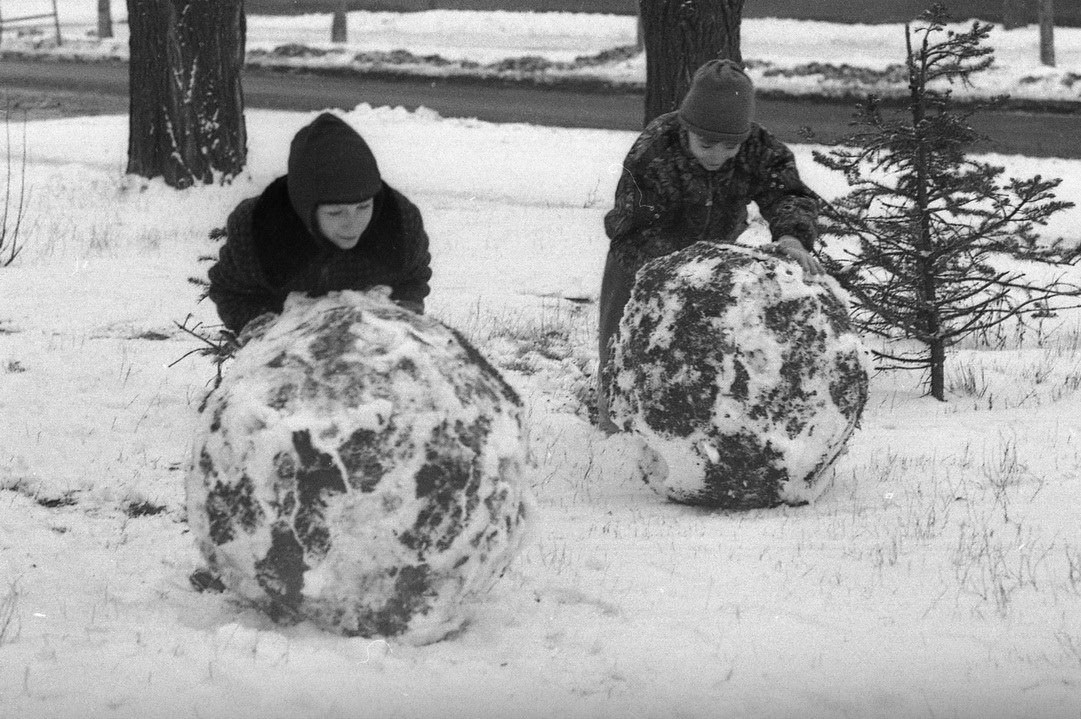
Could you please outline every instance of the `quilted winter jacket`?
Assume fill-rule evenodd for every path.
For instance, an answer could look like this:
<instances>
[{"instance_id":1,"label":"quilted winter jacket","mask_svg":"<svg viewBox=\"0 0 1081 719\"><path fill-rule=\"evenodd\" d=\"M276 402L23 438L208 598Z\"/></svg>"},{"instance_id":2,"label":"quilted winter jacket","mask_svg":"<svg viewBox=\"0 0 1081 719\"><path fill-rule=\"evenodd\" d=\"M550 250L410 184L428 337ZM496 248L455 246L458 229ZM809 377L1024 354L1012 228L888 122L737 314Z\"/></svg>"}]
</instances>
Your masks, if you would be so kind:
<instances>
[{"instance_id":1,"label":"quilted winter jacket","mask_svg":"<svg viewBox=\"0 0 1081 719\"><path fill-rule=\"evenodd\" d=\"M291 292L303 292L316 296L344 289L365 290L377 285L389 285L392 290L391 299L415 311L423 312L423 299L429 294L430 264L429 244L418 208L403 195L386 184L377 195L373 219L355 248L345 251L309 233L289 201L286 176L273 181L260 196L242 200L226 220L226 239L216 263L209 269L209 294L225 327L237 334L252 319L265 312L281 313L286 296Z\"/></svg>"},{"instance_id":2,"label":"quilted winter jacket","mask_svg":"<svg viewBox=\"0 0 1081 719\"><path fill-rule=\"evenodd\" d=\"M613 255L623 268L633 273L645 262L684 248L697 241L732 243L747 227L747 204L753 200L768 223L774 241L783 235L793 235L810 251L817 236L816 224L819 202L816 194L801 181L791 151L762 127L752 123L752 132L735 157L713 172L703 167L690 152L686 132L679 122L677 111L656 117L645 129L626 156L613 207L603 219Z\"/></svg>"}]
</instances>

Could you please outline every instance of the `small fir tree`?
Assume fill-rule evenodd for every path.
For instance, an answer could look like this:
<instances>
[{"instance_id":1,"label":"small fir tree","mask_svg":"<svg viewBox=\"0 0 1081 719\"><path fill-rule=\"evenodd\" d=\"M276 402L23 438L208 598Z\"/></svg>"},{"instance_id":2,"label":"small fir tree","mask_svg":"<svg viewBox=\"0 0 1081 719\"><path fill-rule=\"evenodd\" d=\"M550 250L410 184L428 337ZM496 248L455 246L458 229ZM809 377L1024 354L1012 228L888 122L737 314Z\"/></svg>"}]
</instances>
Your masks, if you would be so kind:
<instances>
[{"instance_id":1,"label":"small fir tree","mask_svg":"<svg viewBox=\"0 0 1081 719\"><path fill-rule=\"evenodd\" d=\"M1079 249L1064 250L1060 243L1040 244L1033 228L1073 203L1055 200L1054 190L1062 180L1037 177L1003 179L1004 168L969 158L967 148L983 138L968 124L972 114L1003 99L958 107L942 84L970 84L970 78L993 63L992 50L983 46L992 26L975 21L968 32L947 31L948 14L938 3L922 15L916 27L905 26L909 88L903 111L893 118L884 117L879 99L873 96L858 105L853 124L860 129L828 153L814 152L816 162L845 174L851 191L825 212L824 234L851 239L825 260L829 269L855 298L854 319L861 330L893 341L876 354L886 367L927 370L929 394L944 401L944 368L946 349L964 337L1037 312L1046 313L1051 300L1081 297L1081 287L1064 282L1060 273L1043 282L1028 277L1023 268L1030 263L1064 269L1078 260Z\"/></svg>"}]
</instances>

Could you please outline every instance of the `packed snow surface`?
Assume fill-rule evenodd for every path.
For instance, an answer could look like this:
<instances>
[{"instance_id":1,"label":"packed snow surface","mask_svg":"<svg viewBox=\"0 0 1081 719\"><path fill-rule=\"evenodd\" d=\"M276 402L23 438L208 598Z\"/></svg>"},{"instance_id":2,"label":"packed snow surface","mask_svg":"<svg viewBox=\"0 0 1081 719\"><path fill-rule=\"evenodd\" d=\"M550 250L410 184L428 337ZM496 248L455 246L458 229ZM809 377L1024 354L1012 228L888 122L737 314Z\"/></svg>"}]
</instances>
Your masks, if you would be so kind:
<instances>
[{"instance_id":1,"label":"packed snow surface","mask_svg":"<svg viewBox=\"0 0 1081 719\"><path fill-rule=\"evenodd\" d=\"M185 521L183 472L214 366L177 322L213 329L217 317L186 277L202 277L218 245L206 237L237 203L284 171L288 141L314 114L249 111L250 171L232 184L182 191L124 176L128 119L109 116L29 122L21 255L0 273L0 716L39 717L649 716L1077 718L1081 696L1081 321L1066 311L1024 331L1007 326L950 351L946 404L923 397L916 375L875 373L861 422L812 505L726 514L667 503L643 484L637 444L626 435L606 439L585 420L596 357L596 300L607 244L601 224L634 133L503 125L363 106L344 115L369 141L389 182L418 202L431 238L434 274L428 312L462 331L505 375L522 398L535 465L524 478L538 498L534 537L491 591L477 598L471 622L453 638L423 647L324 632L307 621L285 628L224 594L196 593L186 577L203 561ZM1010 174L1061 176L1063 197L1081 197L1081 162L999 156ZM844 181L811 162L811 146L793 147L804 181L829 199L845 191ZM1081 209L1062 211L1041 233L1080 242ZM763 221L752 214L748 245L769 241Z\"/></svg>"}]
</instances>

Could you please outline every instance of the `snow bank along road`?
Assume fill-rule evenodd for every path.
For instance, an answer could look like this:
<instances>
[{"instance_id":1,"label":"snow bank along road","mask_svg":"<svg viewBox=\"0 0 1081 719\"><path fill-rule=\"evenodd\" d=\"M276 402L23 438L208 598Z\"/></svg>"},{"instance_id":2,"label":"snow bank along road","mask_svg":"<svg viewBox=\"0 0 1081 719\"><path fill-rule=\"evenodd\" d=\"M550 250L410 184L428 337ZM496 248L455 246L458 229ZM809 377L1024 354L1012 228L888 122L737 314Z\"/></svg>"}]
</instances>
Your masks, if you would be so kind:
<instances>
[{"instance_id":1,"label":"snow bank along road","mask_svg":"<svg viewBox=\"0 0 1081 719\"><path fill-rule=\"evenodd\" d=\"M331 107L350 109L363 102L376 106L428 107L447 117L473 117L492 122L520 122L539 125L626 130L641 129L642 95L632 93L604 94L541 89L524 85L477 83L426 79L388 81L359 76L290 74L247 68L244 75L245 100L249 107L266 109L315 110ZM43 102L62 115L127 112L128 70L124 63L67 63L6 60L0 64L0 94L17 107L21 97L35 97L34 104L43 105L41 93L55 95L54 102ZM976 128L992 139L979 150L1039 157L1081 158L1081 107L1064 107L1054 112L1014 111L985 112L973 119ZM791 100L763 98L758 108L761 121L786 142L800 141L800 127L810 127L819 142L830 143L848 132L852 109L849 103L805 99Z\"/></svg>"}]
</instances>

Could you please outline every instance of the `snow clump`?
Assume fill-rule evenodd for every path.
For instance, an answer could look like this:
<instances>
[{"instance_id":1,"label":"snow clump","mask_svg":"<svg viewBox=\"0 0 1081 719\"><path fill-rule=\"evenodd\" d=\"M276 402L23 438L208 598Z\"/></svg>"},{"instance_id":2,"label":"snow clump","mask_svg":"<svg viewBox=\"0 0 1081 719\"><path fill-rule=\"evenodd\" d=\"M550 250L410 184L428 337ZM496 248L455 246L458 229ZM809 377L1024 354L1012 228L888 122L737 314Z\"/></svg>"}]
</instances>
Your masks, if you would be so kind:
<instances>
[{"instance_id":1,"label":"snow clump","mask_svg":"<svg viewBox=\"0 0 1081 719\"><path fill-rule=\"evenodd\" d=\"M650 262L640 270L622 320L607 376L613 421L643 438L651 457L644 478L654 490L674 501L734 509L805 503L819 496L825 471L837 457L856 426L868 396L869 359L849 321L844 293L831 277L808 283L797 265L761 251L735 246L702 242Z\"/></svg>"},{"instance_id":2,"label":"snow clump","mask_svg":"<svg viewBox=\"0 0 1081 719\"><path fill-rule=\"evenodd\" d=\"M470 600L490 588L519 550L532 503L522 477L529 461L518 396L491 365L456 332L430 317L420 316L373 295L347 291L316 298L291 294L280 317L253 330L203 411L187 480L188 521L202 554L229 590L267 610L276 619L308 619L327 629L352 636L392 636L417 644L437 641L464 624Z\"/></svg>"}]
</instances>

